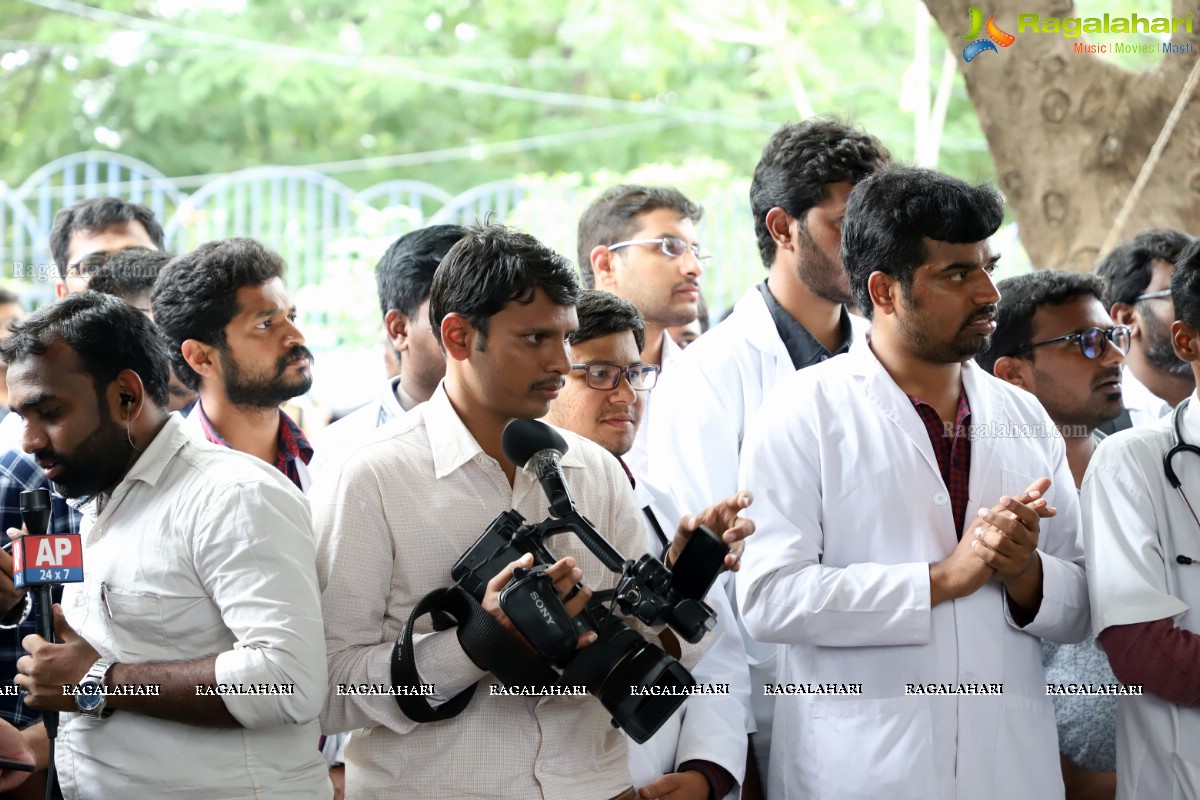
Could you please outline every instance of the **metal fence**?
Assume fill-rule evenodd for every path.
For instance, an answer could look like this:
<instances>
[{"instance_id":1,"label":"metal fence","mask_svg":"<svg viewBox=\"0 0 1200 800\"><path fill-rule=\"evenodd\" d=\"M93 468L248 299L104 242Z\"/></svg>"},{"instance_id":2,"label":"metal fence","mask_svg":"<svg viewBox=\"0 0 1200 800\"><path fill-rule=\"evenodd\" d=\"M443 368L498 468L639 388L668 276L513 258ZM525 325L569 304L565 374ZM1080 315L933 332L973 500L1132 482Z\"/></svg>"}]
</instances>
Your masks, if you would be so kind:
<instances>
[{"instance_id":1,"label":"metal fence","mask_svg":"<svg viewBox=\"0 0 1200 800\"><path fill-rule=\"evenodd\" d=\"M329 176L304 168L262 166L217 177L188 193L150 165L117 153L90 151L63 157L43 166L15 189L0 184L0 257L5 279L19 282L22 293L35 303L52 298L55 274L47 240L56 211L88 196L118 196L149 206L163 223L168 249L183 253L206 241L238 235L254 237L282 254L289 265L288 288L297 297L306 331L318 350L362 344L377 335L379 324L372 270L380 255L397 236L425 225L444 222L467 224L487 218L525 229L575 261L575 225L592 194L546 180L520 178L480 185L454 196L439 187L419 181L391 180L357 191ZM700 200L707 210L700 231L703 242L718 256L703 282L710 308L716 316L761 274L744 185Z\"/></svg>"}]
</instances>

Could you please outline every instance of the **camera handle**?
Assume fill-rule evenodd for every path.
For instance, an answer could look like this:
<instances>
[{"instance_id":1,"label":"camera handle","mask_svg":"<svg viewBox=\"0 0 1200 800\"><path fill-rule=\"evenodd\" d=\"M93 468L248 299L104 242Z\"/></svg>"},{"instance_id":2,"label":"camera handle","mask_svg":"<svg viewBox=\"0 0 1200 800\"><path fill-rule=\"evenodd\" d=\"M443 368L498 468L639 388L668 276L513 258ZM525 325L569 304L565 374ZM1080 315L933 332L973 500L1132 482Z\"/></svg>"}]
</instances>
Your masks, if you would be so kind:
<instances>
[{"instance_id":1,"label":"camera handle","mask_svg":"<svg viewBox=\"0 0 1200 800\"><path fill-rule=\"evenodd\" d=\"M539 536L534 536L535 540L568 531L574 533L585 546L612 572L619 573L623 572L627 561L608 541L603 538L588 519L573 509L560 517L547 519L531 527Z\"/></svg>"}]
</instances>

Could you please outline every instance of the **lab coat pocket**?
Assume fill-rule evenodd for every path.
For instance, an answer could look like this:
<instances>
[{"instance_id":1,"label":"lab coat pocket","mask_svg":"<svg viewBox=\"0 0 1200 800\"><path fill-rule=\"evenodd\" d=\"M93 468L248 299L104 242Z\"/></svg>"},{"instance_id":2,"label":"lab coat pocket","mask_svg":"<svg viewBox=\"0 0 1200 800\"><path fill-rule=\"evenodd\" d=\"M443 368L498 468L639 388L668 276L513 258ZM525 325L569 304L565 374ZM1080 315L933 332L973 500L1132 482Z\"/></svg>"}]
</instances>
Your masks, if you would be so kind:
<instances>
[{"instance_id":1,"label":"lab coat pocket","mask_svg":"<svg viewBox=\"0 0 1200 800\"><path fill-rule=\"evenodd\" d=\"M811 752L815 757L815 791L808 800L924 800L937 794L931 712L927 699L922 697L894 697L882 699L843 701L816 700L812 703L809 721L800 737L809 741L800 753Z\"/></svg>"},{"instance_id":2,"label":"lab coat pocket","mask_svg":"<svg viewBox=\"0 0 1200 800\"><path fill-rule=\"evenodd\" d=\"M1057 734L1052 703L1048 698L1025 696L1018 694L1003 694L1000 699L1001 715L995 741L995 759L993 769L995 793L991 796L998 798L1020 798L1024 800L1057 800L1064 795L1061 773Z\"/></svg>"},{"instance_id":3,"label":"lab coat pocket","mask_svg":"<svg viewBox=\"0 0 1200 800\"><path fill-rule=\"evenodd\" d=\"M162 632L160 598L155 594L117 591L107 586L101 586L101 610L111 633L114 654L120 662L140 662L163 659L167 644Z\"/></svg>"}]
</instances>

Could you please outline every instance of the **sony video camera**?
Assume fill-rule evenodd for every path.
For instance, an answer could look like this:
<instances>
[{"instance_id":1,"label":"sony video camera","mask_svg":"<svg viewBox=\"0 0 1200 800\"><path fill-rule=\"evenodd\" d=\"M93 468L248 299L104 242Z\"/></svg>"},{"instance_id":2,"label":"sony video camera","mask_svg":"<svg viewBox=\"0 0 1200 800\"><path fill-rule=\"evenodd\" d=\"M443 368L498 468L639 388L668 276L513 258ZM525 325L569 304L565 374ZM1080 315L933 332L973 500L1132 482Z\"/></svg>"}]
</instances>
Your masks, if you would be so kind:
<instances>
[{"instance_id":1,"label":"sony video camera","mask_svg":"<svg viewBox=\"0 0 1200 800\"><path fill-rule=\"evenodd\" d=\"M613 722L639 744L651 737L687 697L681 689L695 685L692 675L675 659L614 616L615 609L651 625L667 624L689 643L697 643L715 625L716 615L703 599L722 568L729 547L705 526L695 532L672 570L648 553L635 562L622 557L576 509L559 464L569 446L550 426L535 420L514 420L504 430L502 443L506 457L536 474L550 501L550 518L532 525L514 510L502 512L452 568L451 577L478 601L482 601L487 583L513 561L530 552L535 558L532 568L518 568L498 599L503 610L540 655L561 671L561 684L586 686L613 716ZM606 568L622 576L615 589L594 592L583 612L570 619L546 570L558 560L546 546L551 536L569 532L575 534ZM599 639L583 649L575 648L579 634L595 631ZM632 687L662 687L668 690L634 696Z\"/></svg>"}]
</instances>

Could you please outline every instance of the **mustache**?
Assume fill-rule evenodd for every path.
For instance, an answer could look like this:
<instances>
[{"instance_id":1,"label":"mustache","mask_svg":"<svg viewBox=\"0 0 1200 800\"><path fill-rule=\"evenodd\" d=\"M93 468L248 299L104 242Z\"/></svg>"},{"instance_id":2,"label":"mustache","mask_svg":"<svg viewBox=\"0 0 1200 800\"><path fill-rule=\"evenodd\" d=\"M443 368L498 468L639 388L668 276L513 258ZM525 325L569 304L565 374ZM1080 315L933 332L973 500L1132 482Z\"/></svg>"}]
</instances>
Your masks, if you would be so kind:
<instances>
[{"instance_id":1,"label":"mustache","mask_svg":"<svg viewBox=\"0 0 1200 800\"><path fill-rule=\"evenodd\" d=\"M1108 371L1102 376L1097 379L1093 387L1097 389L1100 385L1113 380L1121 381L1121 367L1117 367Z\"/></svg>"},{"instance_id":2,"label":"mustache","mask_svg":"<svg viewBox=\"0 0 1200 800\"><path fill-rule=\"evenodd\" d=\"M64 464L68 461L60 454L51 450L37 451L31 454L39 466L43 464Z\"/></svg>"},{"instance_id":3,"label":"mustache","mask_svg":"<svg viewBox=\"0 0 1200 800\"><path fill-rule=\"evenodd\" d=\"M293 346L288 352L277 361L277 373L281 375L286 369L289 363L300 358L304 358L308 359L311 365L315 365L315 358L307 347L298 344Z\"/></svg>"},{"instance_id":4,"label":"mustache","mask_svg":"<svg viewBox=\"0 0 1200 800\"><path fill-rule=\"evenodd\" d=\"M531 386L531 391L537 391L545 389L560 390L565 384L565 378L561 377L541 381L536 383Z\"/></svg>"},{"instance_id":5,"label":"mustache","mask_svg":"<svg viewBox=\"0 0 1200 800\"><path fill-rule=\"evenodd\" d=\"M685 287L692 287L698 290L700 289L700 284L698 280L692 279L685 279L676 283L672 288L673 292Z\"/></svg>"},{"instance_id":6,"label":"mustache","mask_svg":"<svg viewBox=\"0 0 1200 800\"><path fill-rule=\"evenodd\" d=\"M978 309L963 323L962 328L964 330L972 324L985 318L990 316L994 317L998 309L997 304L989 304Z\"/></svg>"}]
</instances>

